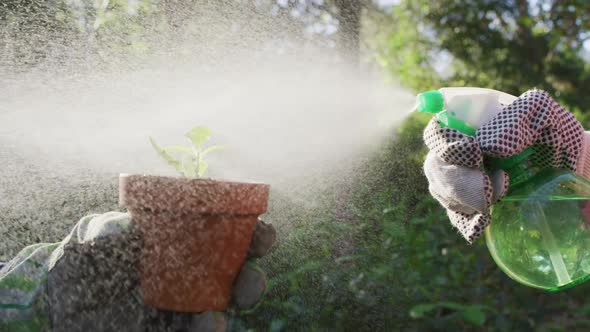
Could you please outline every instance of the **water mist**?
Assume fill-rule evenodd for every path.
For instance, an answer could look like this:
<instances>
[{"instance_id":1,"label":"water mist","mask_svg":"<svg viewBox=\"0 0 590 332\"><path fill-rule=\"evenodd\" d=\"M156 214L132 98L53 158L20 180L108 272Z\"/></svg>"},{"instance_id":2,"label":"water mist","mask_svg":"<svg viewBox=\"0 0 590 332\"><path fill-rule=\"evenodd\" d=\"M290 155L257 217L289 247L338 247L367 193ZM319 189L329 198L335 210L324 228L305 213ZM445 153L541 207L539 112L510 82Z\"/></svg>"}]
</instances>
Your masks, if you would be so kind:
<instances>
[{"instance_id":1,"label":"water mist","mask_svg":"<svg viewBox=\"0 0 590 332\"><path fill-rule=\"evenodd\" d=\"M315 202L314 194L340 180L354 176L353 167L394 128L411 108L414 99L411 93L384 83L377 78L341 61L335 61L333 52L325 48L293 46L289 40L280 41L272 32L273 27L251 23L239 26L241 17L228 24L227 13L206 15L208 24L196 35L185 34L177 40L168 34L159 36L162 48L134 63L132 58L113 58L113 67L93 66L90 59L76 56L66 63L50 58L34 69L25 71L3 62L0 95L0 163L3 173L0 183L0 208L6 211L1 218L2 232L7 238L0 246L0 259L7 259L24 245L36 242L59 240L77 219L89 211L102 212L116 202L116 178L119 173L141 173L175 175L174 170L159 159L149 144L148 137L153 136L162 145L185 144L184 133L194 125L204 125L213 129L213 142L228 148L211 155L209 176L223 179L267 182L278 193L302 204Z\"/></svg>"}]
</instances>

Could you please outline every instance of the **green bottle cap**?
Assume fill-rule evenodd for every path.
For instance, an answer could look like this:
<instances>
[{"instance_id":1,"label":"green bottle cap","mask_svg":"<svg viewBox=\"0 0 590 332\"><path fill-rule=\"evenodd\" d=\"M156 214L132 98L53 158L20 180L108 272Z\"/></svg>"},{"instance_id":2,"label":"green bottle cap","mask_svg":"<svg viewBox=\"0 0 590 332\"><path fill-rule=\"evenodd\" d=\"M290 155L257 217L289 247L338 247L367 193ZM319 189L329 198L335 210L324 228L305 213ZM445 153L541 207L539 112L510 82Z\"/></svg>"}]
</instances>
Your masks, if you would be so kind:
<instances>
[{"instance_id":1,"label":"green bottle cap","mask_svg":"<svg viewBox=\"0 0 590 332\"><path fill-rule=\"evenodd\" d=\"M419 112L430 113L435 114L441 112L444 108L444 96L440 91L436 90L431 90L418 94L417 99L417 103L416 108Z\"/></svg>"}]
</instances>

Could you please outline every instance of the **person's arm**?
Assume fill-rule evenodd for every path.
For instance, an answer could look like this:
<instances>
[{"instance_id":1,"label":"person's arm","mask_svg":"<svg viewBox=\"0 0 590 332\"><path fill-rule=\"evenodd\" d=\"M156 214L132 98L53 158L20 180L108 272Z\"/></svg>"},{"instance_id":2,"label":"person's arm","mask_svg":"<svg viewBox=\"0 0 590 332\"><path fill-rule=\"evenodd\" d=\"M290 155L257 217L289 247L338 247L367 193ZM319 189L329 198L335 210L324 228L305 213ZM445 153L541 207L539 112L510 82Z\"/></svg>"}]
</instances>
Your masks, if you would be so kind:
<instances>
[{"instance_id":1,"label":"person's arm","mask_svg":"<svg viewBox=\"0 0 590 332\"><path fill-rule=\"evenodd\" d=\"M58 243L44 243L31 245L23 249L0 269L0 331L46 331L53 330L51 312L51 306L48 295L49 293L48 282L56 272L55 267L62 259L67 248L76 244L90 243L96 238L111 234L124 232L128 224L128 219L125 214L117 213L110 213L102 215L92 215L82 218L73 228L69 235L62 241ZM109 223L108 227L98 227L105 219L111 219L115 222ZM120 222L124 223L119 227L113 227ZM67 301L64 297L61 302L66 303Z\"/></svg>"}]
</instances>

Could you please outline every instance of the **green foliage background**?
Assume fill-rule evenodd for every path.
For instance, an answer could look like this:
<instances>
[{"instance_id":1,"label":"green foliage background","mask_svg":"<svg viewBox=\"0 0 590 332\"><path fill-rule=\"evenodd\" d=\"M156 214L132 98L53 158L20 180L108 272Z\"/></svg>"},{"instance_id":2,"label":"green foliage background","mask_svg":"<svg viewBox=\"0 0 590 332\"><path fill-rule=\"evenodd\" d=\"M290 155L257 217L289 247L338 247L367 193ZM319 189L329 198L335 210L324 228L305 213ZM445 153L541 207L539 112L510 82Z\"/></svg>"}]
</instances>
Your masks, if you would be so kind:
<instances>
[{"instance_id":1,"label":"green foliage background","mask_svg":"<svg viewBox=\"0 0 590 332\"><path fill-rule=\"evenodd\" d=\"M425 152L420 135L427 119L417 115L408 119L393 139L382 145L366 168L362 170L352 198L347 203L354 216L344 226L328 218L318 226L300 228L285 237L285 241L267 261L267 270L276 272L272 281L282 284L271 287L269 298L246 320L257 325L271 320L270 329L338 330L481 331L548 331L585 330L590 328L589 306L585 294L590 286L549 294L519 285L504 275L492 261L482 241L470 246L463 242L449 224L444 212L429 195L421 167ZM389 16L365 23L371 33L367 37L376 52L371 54L377 63L405 86L417 92L447 86L470 86L489 87L517 95L533 87L549 91L587 127L590 123L587 110L590 104L586 90L590 70L587 51L583 46L588 36L590 7L584 1L533 1L469 0L415 1L400 1ZM334 248L343 242L355 244L350 256L338 256ZM295 252L297 259L284 260ZM303 238L306 245L296 246Z\"/></svg>"},{"instance_id":2,"label":"green foliage background","mask_svg":"<svg viewBox=\"0 0 590 332\"><path fill-rule=\"evenodd\" d=\"M358 180L349 188L331 188L330 198L320 210L299 210L283 197L274 197L271 205L296 226L280 231L280 244L262 263L269 276L268 292L264 301L252 310L232 315L230 330L309 331L457 331L557 331L590 329L590 305L585 296L590 286L585 285L555 294L545 293L516 284L498 270L481 242L468 246L451 227L444 212L428 193L421 163L426 153L420 135L428 118L415 114L374 149L372 159L358 170ZM367 47L366 58L393 79L416 92L447 86L481 86L517 94L534 87L545 89L576 114L587 128L589 124L590 95L585 91L590 84L590 70L585 42L590 35L590 7L585 1L465 0L405 0L392 7L391 13L366 6L363 24L363 42ZM57 55L66 47L71 58L94 54L84 60L101 68L117 65L115 60L141 62L145 54L156 51L163 38L154 38L154 31L178 35L184 33L199 34L198 25L207 23L207 17L198 17L199 8L222 6L241 12L240 1L191 1L188 8L179 1L138 1L137 15L129 16L129 1L111 0L106 10L90 6L91 1L73 1L80 6L67 6L65 1L46 2L5 0L0 6L0 64L14 68L42 66L47 58L68 59ZM22 230L30 239L35 230ZM332 11L329 2L319 10ZM178 15L177 5L186 10ZM124 60L112 54L125 54Z\"/></svg>"}]
</instances>

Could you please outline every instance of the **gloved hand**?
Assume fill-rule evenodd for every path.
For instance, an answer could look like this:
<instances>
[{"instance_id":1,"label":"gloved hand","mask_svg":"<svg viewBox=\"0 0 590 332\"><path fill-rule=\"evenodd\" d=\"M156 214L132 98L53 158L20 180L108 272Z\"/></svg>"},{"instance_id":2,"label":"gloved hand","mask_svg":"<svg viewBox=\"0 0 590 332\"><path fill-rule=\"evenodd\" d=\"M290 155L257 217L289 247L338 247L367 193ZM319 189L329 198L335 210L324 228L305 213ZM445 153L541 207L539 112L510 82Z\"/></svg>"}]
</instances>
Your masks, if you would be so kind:
<instances>
[{"instance_id":1,"label":"gloved hand","mask_svg":"<svg viewBox=\"0 0 590 332\"><path fill-rule=\"evenodd\" d=\"M73 233L77 238L64 247L63 255L49 274L47 282L50 317L54 331L226 331L225 314L220 312L192 313L182 313L158 310L143 304L139 288L138 264L141 238L133 226L127 214L112 212L92 218L86 225L77 225ZM276 232L273 226L259 219L251 244L247 259L235 281L232 302L232 310L246 309L256 304L264 293L266 285L265 273L255 264L254 259L266 255L276 239Z\"/></svg>"},{"instance_id":2,"label":"gloved hand","mask_svg":"<svg viewBox=\"0 0 590 332\"><path fill-rule=\"evenodd\" d=\"M581 124L567 111L551 98L549 94L540 90L530 90L523 94L514 102L506 106L495 118L477 130L475 137L469 137L453 129L441 127L434 117L424 131L424 141L430 150L425 161L424 168L431 194L446 208L449 219L470 244L478 238L490 221L489 208L505 194L510 182L508 175L502 169L487 174L483 169L483 156L500 157L509 157L517 154L530 146L534 146L534 153L531 157L534 164L569 169L590 179L590 135L585 133Z\"/></svg>"}]
</instances>

